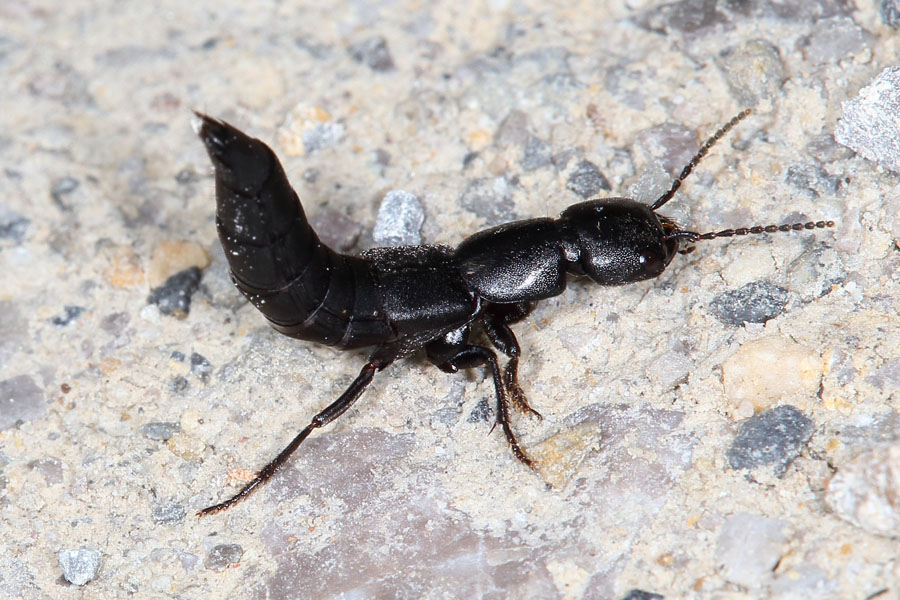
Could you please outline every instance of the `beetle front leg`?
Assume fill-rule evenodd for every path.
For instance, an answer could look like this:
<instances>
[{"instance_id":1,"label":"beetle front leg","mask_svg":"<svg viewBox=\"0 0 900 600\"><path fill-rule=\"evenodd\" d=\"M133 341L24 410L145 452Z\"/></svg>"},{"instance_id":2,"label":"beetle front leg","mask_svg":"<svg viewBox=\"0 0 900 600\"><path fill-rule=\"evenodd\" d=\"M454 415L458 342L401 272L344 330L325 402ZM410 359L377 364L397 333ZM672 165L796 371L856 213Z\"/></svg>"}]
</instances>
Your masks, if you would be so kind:
<instances>
[{"instance_id":1,"label":"beetle front leg","mask_svg":"<svg viewBox=\"0 0 900 600\"><path fill-rule=\"evenodd\" d=\"M437 340L426 346L426 351L429 358L438 368L449 373L455 373L459 370L485 366L490 368L494 384L497 403L497 413L495 426L500 426L516 458L527 466L534 468L534 462L527 455L521 447L510 425L509 416L509 395L497 361L496 354L491 350L482 346L472 345L454 345L448 340ZM456 350L454 355L448 357L450 349Z\"/></svg>"}]
</instances>

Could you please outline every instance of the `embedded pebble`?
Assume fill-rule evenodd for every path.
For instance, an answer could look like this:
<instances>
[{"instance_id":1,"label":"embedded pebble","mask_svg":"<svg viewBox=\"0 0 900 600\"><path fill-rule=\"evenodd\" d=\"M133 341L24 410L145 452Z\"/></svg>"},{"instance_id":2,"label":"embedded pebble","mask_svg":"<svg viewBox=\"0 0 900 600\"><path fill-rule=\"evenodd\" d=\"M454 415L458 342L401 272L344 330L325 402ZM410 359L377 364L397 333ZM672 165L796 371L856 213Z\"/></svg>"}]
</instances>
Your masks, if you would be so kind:
<instances>
[{"instance_id":1,"label":"embedded pebble","mask_svg":"<svg viewBox=\"0 0 900 600\"><path fill-rule=\"evenodd\" d=\"M709 306L711 312L722 322L729 325L740 326L746 323L763 323L781 314L787 303L788 293L785 288L763 281L748 283L736 289L729 290L718 295L712 300Z\"/></svg>"},{"instance_id":2,"label":"embedded pebble","mask_svg":"<svg viewBox=\"0 0 900 600\"><path fill-rule=\"evenodd\" d=\"M190 384L189 380L185 377L181 375L173 377L168 386L170 391L174 393L180 393L184 391L189 388Z\"/></svg>"},{"instance_id":3,"label":"embedded pebble","mask_svg":"<svg viewBox=\"0 0 900 600\"><path fill-rule=\"evenodd\" d=\"M196 376L204 382L208 382L213 369L212 364L203 356L197 353L192 353L190 359L190 372Z\"/></svg>"},{"instance_id":4,"label":"embedded pebble","mask_svg":"<svg viewBox=\"0 0 900 600\"><path fill-rule=\"evenodd\" d=\"M895 116L900 113L900 67L888 67L879 73L869 85L860 90L854 99L842 103L842 114L836 127L834 136L837 141L866 158L896 173L900 173L900 123Z\"/></svg>"},{"instance_id":5,"label":"embedded pebble","mask_svg":"<svg viewBox=\"0 0 900 600\"><path fill-rule=\"evenodd\" d=\"M895 29L900 29L900 0L882 0L880 4L880 14L883 25L884 24Z\"/></svg>"},{"instance_id":6,"label":"embedded pebble","mask_svg":"<svg viewBox=\"0 0 900 600\"><path fill-rule=\"evenodd\" d=\"M0 239L10 240L15 244L21 244L25 237L28 228L31 222L29 219L17 214L11 213L5 213L0 216Z\"/></svg>"},{"instance_id":7,"label":"embedded pebble","mask_svg":"<svg viewBox=\"0 0 900 600\"><path fill-rule=\"evenodd\" d=\"M65 306L63 314L54 317L50 320L55 326L64 327L74 321L84 312L85 308L80 306L73 306Z\"/></svg>"},{"instance_id":8,"label":"embedded pebble","mask_svg":"<svg viewBox=\"0 0 900 600\"><path fill-rule=\"evenodd\" d=\"M823 64L848 59L870 47L873 39L873 35L858 25L850 17L834 17L817 21L813 28L812 33L798 44L807 60L814 64Z\"/></svg>"},{"instance_id":9,"label":"embedded pebble","mask_svg":"<svg viewBox=\"0 0 900 600\"><path fill-rule=\"evenodd\" d=\"M376 243L382 246L393 246L416 245L421 243L421 228L424 222L425 214L420 201L414 194L401 190L391 190L385 194L380 205L373 233L373 238Z\"/></svg>"},{"instance_id":10,"label":"embedded pebble","mask_svg":"<svg viewBox=\"0 0 900 600\"><path fill-rule=\"evenodd\" d=\"M170 277L191 267L195 267L201 270L205 269L210 263L210 259L203 247L196 243L187 241L178 241L169 240L158 243L152 251L147 272L147 279L152 288L158 287L167 281Z\"/></svg>"},{"instance_id":11,"label":"embedded pebble","mask_svg":"<svg viewBox=\"0 0 900 600\"><path fill-rule=\"evenodd\" d=\"M34 469L42 475L49 486L63 482L63 463L59 458L52 457L42 459L28 462L29 468Z\"/></svg>"},{"instance_id":12,"label":"embedded pebble","mask_svg":"<svg viewBox=\"0 0 900 600\"><path fill-rule=\"evenodd\" d=\"M509 112L501 122L494 135L494 143L498 146L503 147L517 145L524 145L529 139L529 121L528 117L523 111L513 109Z\"/></svg>"},{"instance_id":13,"label":"embedded pebble","mask_svg":"<svg viewBox=\"0 0 900 600\"><path fill-rule=\"evenodd\" d=\"M76 190L79 186L79 181L72 177L63 177L54 183L51 189L51 197L57 205L67 210L69 207L64 204L63 198Z\"/></svg>"},{"instance_id":14,"label":"embedded pebble","mask_svg":"<svg viewBox=\"0 0 900 600\"><path fill-rule=\"evenodd\" d=\"M512 195L512 186L507 178L499 176L491 178L483 178L472 180L461 194L460 203L463 208L485 219L488 227L513 220L514 206Z\"/></svg>"},{"instance_id":15,"label":"embedded pebble","mask_svg":"<svg viewBox=\"0 0 900 600\"><path fill-rule=\"evenodd\" d=\"M839 517L872 534L894 537L900 536L900 444L893 442L889 444L880 444L842 465L838 465L837 471L828 484L825 498L827 503Z\"/></svg>"},{"instance_id":16,"label":"embedded pebble","mask_svg":"<svg viewBox=\"0 0 900 600\"><path fill-rule=\"evenodd\" d=\"M244 552L242 547L237 544L220 544L213 547L208 553L204 562L204 567L208 569L220 571L239 562Z\"/></svg>"},{"instance_id":17,"label":"embedded pebble","mask_svg":"<svg viewBox=\"0 0 900 600\"><path fill-rule=\"evenodd\" d=\"M751 40L739 46L725 49L721 54L717 62L720 68L724 72L733 96L737 99L741 106L754 106L760 102L777 98L785 79L785 71L778 49L766 40Z\"/></svg>"},{"instance_id":18,"label":"embedded pebble","mask_svg":"<svg viewBox=\"0 0 900 600\"><path fill-rule=\"evenodd\" d=\"M47 409L43 391L39 388L31 377L27 375L21 375L0 381L0 432L17 426L21 423L34 420L43 416Z\"/></svg>"},{"instance_id":19,"label":"embedded pebble","mask_svg":"<svg viewBox=\"0 0 900 600\"><path fill-rule=\"evenodd\" d=\"M83 549L64 549L59 551L58 556L58 560L63 572L64 578L70 583L77 586L83 586L95 578L98 572L101 564L101 554L98 550Z\"/></svg>"},{"instance_id":20,"label":"embedded pebble","mask_svg":"<svg viewBox=\"0 0 900 600\"><path fill-rule=\"evenodd\" d=\"M320 107L303 104L299 104L292 109L285 122L278 132L279 143L288 156L307 155L332 146L338 143L344 138L345 130L343 125L332 120L331 115Z\"/></svg>"},{"instance_id":21,"label":"embedded pebble","mask_svg":"<svg viewBox=\"0 0 900 600\"><path fill-rule=\"evenodd\" d=\"M609 191L611 188L607 179L596 165L587 160L583 160L578 163L570 174L568 178L566 187L584 199L588 199L594 197L602 190Z\"/></svg>"},{"instance_id":22,"label":"embedded pebble","mask_svg":"<svg viewBox=\"0 0 900 600\"><path fill-rule=\"evenodd\" d=\"M738 513L728 519L721 529L717 543L715 556L717 563L722 566L722 575L730 582L752 588L758 588L772 579L772 571L786 550L787 539L782 531L784 523L757 515Z\"/></svg>"},{"instance_id":23,"label":"embedded pebble","mask_svg":"<svg viewBox=\"0 0 900 600\"><path fill-rule=\"evenodd\" d=\"M810 199L815 199L824 195L830 196L836 193L840 185L840 178L829 174L818 165L800 164L789 165L786 171L785 182L800 190Z\"/></svg>"},{"instance_id":24,"label":"embedded pebble","mask_svg":"<svg viewBox=\"0 0 900 600\"><path fill-rule=\"evenodd\" d=\"M174 502L165 502L154 507L152 511L152 518L153 522L159 524L164 523L177 522L183 520L186 515L186 508L181 504Z\"/></svg>"},{"instance_id":25,"label":"embedded pebble","mask_svg":"<svg viewBox=\"0 0 900 600\"><path fill-rule=\"evenodd\" d=\"M186 317L189 312L192 296L199 286L200 276L200 270L195 265L170 277L160 286L152 289L147 299L147 303L157 305L162 313L180 318Z\"/></svg>"},{"instance_id":26,"label":"embedded pebble","mask_svg":"<svg viewBox=\"0 0 900 600\"><path fill-rule=\"evenodd\" d=\"M328 246L340 252L347 252L354 248L362 233L364 227L341 212L325 206L310 219L310 223L322 242Z\"/></svg>"},{"instance_id":27,"label":"embedded pebble","mask_svg":"<svg viewBox=\"0 0 900 600\"><path fill-rule=\"evenodd\" d=\"M737 435L727 453L727 458L732 469L750 469L765 465L774 465L774 474L779 477L783 475L789 465L800 453L803 447L809 440L813 431L813 422L794 406L784 405L763 412L750 418L743 422Z\"/></svg>"},{"instance_id":28,"label":"embedded pebble","mask_svg":"<svg viewBox=\"0 0 900 600\"><path fill-rule=\"evenodd\" d=\"M180 431L181 427L178 422L151 422L141 426L140 431L146 438L157 441L167 441L174 435Z\"/></svg>"},{"instance_id":29,"label":"embedded pebble","mask_svg":"<svg viewBox=\"0 0 900 600\"><path fill-rule=\"evenodd\" d=\"M636 141L647 153L661 163L666 171L670 173L679 173L694 155L700 146L696 132L682 125L671 123L664 123L649 128L638 134Z\"/></svg>"},{"instance_id":30,"label":"embedded pebble","mask_svg":"<svg viewBox=\"0 0 900 600\"><path fill-rule=\"evenodd\" d=\"M551 163L552 153L552 147L548 142L531 135L523 151L521 163L523 169L527 171L535 170Z\"/></svg>"},{"instance_id":31,"label":"embedded pebble","mask_svg":"<svg viewBox=\"0 0 900 600\"><path fill-rule=\"evenodd\" d=\"M386 39L382 36L374 36L365 40L352 45L348 49L351 57L358 62L367 66L375 71L387 71L394 68L394 62L390 53Z\"/></svg>"},{"instance_id":32,"label":"embedded pebble","mask_svg":"<svg viewBox=\"0 0 900 600\"><path fill-rule=\"evenodd\" d=\"M754 340L744 344L722 364L722 374L727 400L735 408L749 402L755 412L777 405L783 398L801 402L811 402L817 394L823 371L823 360L817 353L785 337L773 336Z\"/></svg>"},{"instance_id":33,"label":"embedded pebble","mask_svg":"<svg viewBox=\"0 0 900 600\"><path fill-rule=\"evenodd\" d=\"M638 589L632 589L622 597L622 600L665 600L663 595Z\"/></svg>"}]
</instances>

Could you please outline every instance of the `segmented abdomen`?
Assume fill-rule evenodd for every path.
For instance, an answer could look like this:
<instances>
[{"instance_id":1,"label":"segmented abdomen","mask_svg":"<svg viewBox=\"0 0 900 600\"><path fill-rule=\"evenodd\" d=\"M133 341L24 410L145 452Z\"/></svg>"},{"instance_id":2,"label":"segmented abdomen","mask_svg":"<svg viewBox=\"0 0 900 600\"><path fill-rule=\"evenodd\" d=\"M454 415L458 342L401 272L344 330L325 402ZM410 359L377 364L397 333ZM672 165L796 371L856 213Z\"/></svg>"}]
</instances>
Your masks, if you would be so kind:
<instances>
[{"instance_id":1,"label":"segmented abdomen","mask_svg":"<svg viewBox=\"0 0 900 600\"><path fill-rule=\"evenodd\" d=\"M217 208L216 219L218 232L236 286L266 317L277 330L292 337L340 347L359 347L380 344L393 338L392 330L381 310L369 262L361 258L339 254L322 244L306 218L298 197L291 187L277 158L265 144L248 136L226 123L198 114L202 120L200 136L215 167Z\"/></svg>"}]
</instances>

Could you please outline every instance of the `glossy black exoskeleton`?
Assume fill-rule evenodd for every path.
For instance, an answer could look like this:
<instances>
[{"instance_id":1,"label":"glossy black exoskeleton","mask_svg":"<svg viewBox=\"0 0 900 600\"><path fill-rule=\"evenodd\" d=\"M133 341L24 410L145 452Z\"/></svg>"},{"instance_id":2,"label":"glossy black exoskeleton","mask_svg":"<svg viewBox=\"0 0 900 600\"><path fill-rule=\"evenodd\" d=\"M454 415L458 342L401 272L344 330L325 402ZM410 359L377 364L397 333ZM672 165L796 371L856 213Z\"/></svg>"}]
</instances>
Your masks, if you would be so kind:
<instances>
[{"instance_id":1,"label":"glossy black exoskeleton","mask_svg":"<svg viewBox=\"0 0 900 600\"><path fill-rule=\"evenodd\" d=\"M244 498L271 477L313 430L326 425L346 411L372 381L374 374L397 360L423 348L429 361L445 372L487 366L493 379L497 408L496 419L518 461L533 466L510 427L509 406L541 416L531 408L517 380L520 347L510 326L528 316L537 301L563 293L569 276L586 276L600 285L614 286L660 276L676 254L691 252L694 242L719 237L821 228L834 223L819 222L735 229L702 234L681 229L675 222L655 212L667 202L716 141L750 112L742 111L703 145L665 194L649 206L628 198L595 199L570 206L557 219L541 218L513 222L476 233L456 247L428 246L378 248L353 256L336 253L321 242L307 220L299 200L272 149L228 124L200 114L199 134L215 167L217 208L216 223L235 285L278 331L290 336L340 348L374 347L367 363L345 392L321 412L258 475L230 499L200 511L201 515L226 509ZM502 370L494 350L470 342L470 335L474 326L481 328L495 348L509 359Z\"/></svg>"}]
</instances>

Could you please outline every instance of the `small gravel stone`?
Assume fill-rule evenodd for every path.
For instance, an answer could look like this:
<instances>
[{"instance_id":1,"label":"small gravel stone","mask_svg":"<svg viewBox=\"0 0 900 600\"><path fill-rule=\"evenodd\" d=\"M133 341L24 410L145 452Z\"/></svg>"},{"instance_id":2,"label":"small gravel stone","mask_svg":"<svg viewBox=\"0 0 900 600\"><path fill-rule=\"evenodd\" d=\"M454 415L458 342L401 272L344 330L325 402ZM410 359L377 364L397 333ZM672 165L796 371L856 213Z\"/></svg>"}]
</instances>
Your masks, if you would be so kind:
<instances>
[{"instance_id":1,"label":"small gravel stone","mask_svg":"<svg viewBox=\"0 0 900 600\"><path fill-rule=\"evenodd\" d=\"M723 567L722 575L730 582L752 588L760 588L773 578L772 570L778 563L786 548L787 540L782 531L784 523L753 514L739 513L727 519L722 528L718 539L715 557L717 562Z\"/></svg>"},{"instance_id":2,"label":"small gravel stone","mask_svg":"<svg viewBox=\"0 0 900 600\"><path fill-rule=\"evenodd\" d=\"M884 70L852 100L842 103L842 114L835 131L836 140L864 157L896 173L900 173L900 124L895 116L900 113L900 67L889 67Z\"/></svg>"},{"instance_id":3,"label":"small gravel stone","mask_svg":"<svg viewBox=\"0 0 900 600\"><path fill-rule=\"evenodd\" d=\"M156 524L175 522L183 520L186 514L186 510L183 505L175 502L165 502L154 507L152 511L152 519Z\"/></svg>"},{"instance_id":4,"label":"small gravel stone","mask_svg":"<svg viewBox=\"0 0 900 600\"><path fill-rule=\"evenodd\" d=\"M846 17L834 17L817 21L811 34L799 43L807 60L814 64L822 64L836 62L850 58L870 47L874 36L854 22L852 18Z\"/></svg>"},{"instance_id":5,"label":"small gravel stone","mask_svg":"<svg viewBox=\"0 0 900 600\"><path fill-rule=\"evenodd\" d=\"M665 600L663 595L638 589L632 589L622 597L622 600Z\"/></svg>"},{"instance_id":6,"label":"small gravel stone","mask_svg":"<svg viewBox=\"0 0 900 600\"><path fill-rule=\"evenodd\" d=\"M785 79L785 71L778 49L765 40L751 40L739 46L726 49L721 54L717 62L720 68L724 72L733 96L737 99L741 106L755 106L761 100L774 100L779 94Z\"/></svg>"},{"instance_id":7,"label":"small gravel stone","mask_svg":"<svg viewBox=\"0 0 900 600\"><path fill-rule=\"evenodd\" d=\"M43 459L31 461L28 464L29 468L36 470L43 476L48 485L58 484L63 482L63 464L60 459L53 457L49 457Z\"/></svg>"},{"instance_id":8,"label":"small gravel stone","mask_svg":"<svg viewBox=\"0 0 900 600\"><path fill-rule=\"evenodd\" d=\"M795 407L786 405L776 407L754 416L744 422L727 454L728 461L732 469L750 469L765 465L775 465L774 471L777 476L782 476L791 462L799 455L802 448L809 440L813 431L813 422Z\"/></svg>"},{"instance_id":9,"label":"small gravel stone","mask_svg":"<svg viewBox=\"0 0 900 600\"><path fill-rule=\"evenodd\" d=\"M306 154L311 154L315 152L335 145L343 139L345 134L345 127L340 123L332 121L317 124L302 132L302 142Z\"/></svg>"},{"instance_id":10,"label":"small gravel stone","mask_svg":"<svg viewBox=\"0 0 900 600\"><path fill-rule=\"evenodd\" d=\"M421 235L420 231L425 219L424 210L419 200L414 194L401 190L391 190L385 194L380 206L373 233L373 240L380 245L387 246L417 245L421 243Z\"/></svg>"},{"instance_id":11,"label":"small gravel stone","mask_svg":"<svg viewBox=\"0 0 900 600\"><path fill-rule=\"evenodd\" d=\"M740 326L746 323L764 323L782 314L787 303L788 293L786 289L767 282L751 282L737 289L729 290L715 297L710 304L710 311L722 322L729 325Z\"/></svg>"},{"instance_id":12,"label":"small gravel stone","mask_svg":"<svg viewBox=\"0 0 900 600\"><path fill-rule=\"evenodd\" d=\"M0 239L9 240L15 244L21 244L26 234L28 227L32 221L20 215L12 213L0 214Z\"/></svg>"},{"instance_id":13,"label":"small gravel stone","mask_svg":"<svg viewBox=\"0 0 900 600\"><path fill-rule=\"evenodd\" d=\"M584 199L588 199L594 197L602 190L609 191L611 188L606 178L595 164L587 160L581 160L569 175L566 187Z\"/></svg>"},{"instance_id":14,"label":"small gravel stone","mask_svg":"<svg viewBox=\"0 0 900 600\"><path fill-rule=\"evenodd\" d=\"M42 417L47 409L46 403L43 392L29 375L20 375L0 382L0 431L10 429L23 422L31 421Z\"/></svg>"},{"instance_id":15,"label":"small gravel stone","mask_svg":"<svg viewBox=\"0 0 900 600\"><path fill-rule=\"evenodd\" d=\"M158 287L167 281L172 276L192 267L196 267L201 270L205 269L210 263L210 259L203 247L195 242L175 240L165 240L156 245L152 252L147 270L147 280L152 288Z\"/></svg>"},{"instance_id":16,"label":"small gravel stone","mask_svg":"<svg viewBox=\"0 0 900 600\"><path fill-rule=\"evenodd\" d=\"M130 315L125 312L116 312L103 317L100 322L100 328L104 331L114 336L120 336L125 330L130 321Z\"/></svg>"},{"instance_id":17,"label":"small gravel stone","mask_svg":"<svg viewBox=\"0 0 900 600\"><path fill-rule=\"evenodd\" d=\"M190 267L168 278L162 286L152 289L147 299L147 303L157 305L162 313L180 318L186 317L189 312L192 294L198 289L200 278L200 269L196 267Z\"/></svg>"},{"instance_id":18,"label":"small gravel stone","mask_svg":"<svg viewBox=\"0 0 900 600\"><path fill-rule=\"evenodd\" d=\"M190 384L187 378L181 375L173 377L169 384L169 388L171 392L176 393L180 393L184 391L189 388Z\"/></svg>"},{"instance_id":19,"label":"small gravel stone","mask_svg":"<svg viewBox=\"0 0 900 600\"><path fill-rule=\"evenodd\" d=\"M817 165L798 164L788 166L785 177L785 182L804 192L809 199L816 199L823 195L830 196L836 193L840 185L840 177L829 175L826 171Z\"/></svg>"},{"instance_id":20,"label":"small gravel stone","mask_svg":"<svg viewBox=\"0 0 900 600\"><path fill-rule=\"evenodd\" d=\"M552 157L552 148L549 143L534 136L531 136L523 152L521 164L524 170L528 171L535 170L550 164Z\"/></svg>"},{"instance_id":21,"label":"small gravel stone","mask_svg":"<svg viewBox=\"0 0 900 600\"><path fill-rule=\"evenodd\" d=\"M339 211L325 207L309 220L313 228L317 233L321 241L331 248L341 252L346 252L354 248L362 233L363 226Z\"/></svg>"},{"instance_id":22,"label":"small gravel stone","mask_svg":"<svg viewBox=\"0 0 900 600\"><path fill-rule=\"evenodd\" d=\"M490 403L487 400L481 399L467 417L467 423L484 422L489 421L493 413Z\"/></svg>"},{"instance_id":23,"label":"small gravel stone","mask_svg":"<svg viewBox=\"0 0 900 600\"><path fill-rule=\"evenodd\" d=\"M212 364L203 356L197 353L192 353L190 359L190 369L192 373L204 382L208 382L213 369Z\"/></svg>"},{"instance_id":24,"label":"small gravel stone","mask_svg":"<svg viewBox=\"0 0 900 600\"><path fill-rule=\"evenodd\" d=\"M354 60L367 66L375 71L387 71L394 68L394 62L390 53L386 39L382 36L374 36L363 41L352 45L348 49L351 56Z\"/></svg>"},{"instance_id":25,"label":"small gravel stone","mask_svg":"<svg viewBox=\"0 0 900 600\"><path fill-rule=\"evenodd\" d=\"M64 578L73 585L82 586L94 579L98 573L101 563L101 554L98 550L83 549L64 549L59 551L58 556L59 563L62 570Z\"/></svg>"},{"instance_id":26,"label":"small gravel stone","mask_svg":"<svg viewBox=\"0 0 900 600\"><path fill-rule=\"evenodd\" d=\"M69 305L64 307L64 311L63 314L52 318L51 322L56 326L60 327L64 327L74 321L84 312L85 308L80 306L75 306Z\"/></svg>"},{"instance_id":27,"label":"small gravel stone","mask_svg":"<svg viewBox=\"0 0 900 600\"><path fill-rule=\"evenodd\" d=\"M140 430L143 435L149 439L157 441L166 441L181 430L180 424L176 422L151 422L141 426Z\"/></svg>"},{"instance_id":28,"label":"small gravel stone","mask_svg":"<svg viewBox=\"0 0 900 600\"><path fill-rule=\"evenodd\" d=\"M529 120L527 115L523 112L519 110L511 110L500 124L494 136L494 143L498 146L502 147L523 145L529 140Z\"/></svg>"},{"instance_id":29,"label":"small gravel stone","mask_svg":"<svg viewBox=\"0 0 900 600\"><path fill-rule=\"evenodd\" d=\"M485 219L489 227L513 220L514 206L512 195L512 186L507 178L499 176L497 177L476 179L471 181L461 195L460 202L463 208Z\"/></svg>"},{"instance_id":30,"label":"small gravel stone","mask_svg":"<svg viewBox=\"0 0 900 600\"><path fill-rule=\"evenodd\" d=\"M880 444L842 465L838 465L837 471L828 484L826 495L826 502L839 517L872 534L894 537L900 535L900 446L895 442L888 444Z\"/></svg>"},{"instance_id":31,"label":"small gravel stone","mask_svg":"<svg viewBox=\"0 0 900 600\"><path fill-rule=\"evenodd\" d=\"M220 571L239 562L244 552L241 546L237 544L220 544L212 548L207 555L204 564L206 569Z\"/></svg>"},{"instance_id":32,"label":"small gravel stone","mask_svg":"<svg viewBox=\"0 0 900 600\"><path fill-rule=\"evenodd\" d=\"M699 148L699 144L696 132L682 125L673 123L665 123L648 128L637 135L636 141L644 150L662 164L667 173L680 173L683 168L690 160Z\"/></svg>"},{"instance_id":33,"label":"small gravel stone","mask_svg":"<svg viewBox=\"0 0 900 600\"><path fill-rule=\"evenodd\" d=\"M63 198L76 190L79 186L79 181L72 177L63 177L54 183L51 189L51 196L55 203L62 208L67 209L70 208L63 203Z\"/></svg>"},{"instance_id":34,"label":"small gravel stone","mask_svg":"<svg viewBox=\"0 0 900 600\"><path fill-rule=\"evenodd\" d=\"M900 0L881 0L880 15L883 24L896 29L900 29Z\"/></svg>"}]
</instances>

